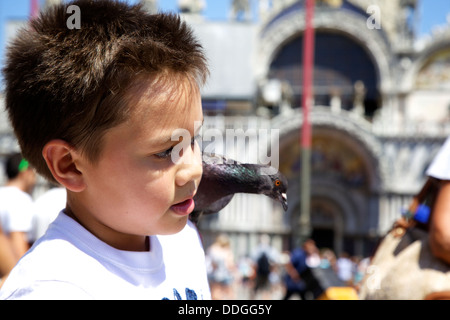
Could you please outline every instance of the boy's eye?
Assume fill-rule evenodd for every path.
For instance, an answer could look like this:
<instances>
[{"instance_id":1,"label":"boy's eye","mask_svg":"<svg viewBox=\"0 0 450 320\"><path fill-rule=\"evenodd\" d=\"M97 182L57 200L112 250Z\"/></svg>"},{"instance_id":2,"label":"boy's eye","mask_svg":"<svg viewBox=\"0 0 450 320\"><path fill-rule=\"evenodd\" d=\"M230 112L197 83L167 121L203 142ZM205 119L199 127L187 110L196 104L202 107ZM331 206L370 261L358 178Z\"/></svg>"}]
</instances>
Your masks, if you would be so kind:
<instances>
[{"instance_id":1,"label":"boy's eye","mask_svg":"<svg viewBox=\"0 0 450 320\"><path fill-rule=\"evenodd\" d=\"M168 149L164 151L154 154L155 157L159 159L167 159L171 157L174 146L173 146ZM195 142L200 140L202 136L198 135L191 139L191 145L194 146Z\"/></svg>"},{"instance_id":2,"label":"boy's eye","mask_svg":"<svg viewBox=\"0 0 450 320\"><path fill-rule=\"evenodd\" d=\"M164 151L154 154L155 157L161 159L165 159L170 158L173 150L173 147L170 148Z\"/></svg>"}]
</instances>

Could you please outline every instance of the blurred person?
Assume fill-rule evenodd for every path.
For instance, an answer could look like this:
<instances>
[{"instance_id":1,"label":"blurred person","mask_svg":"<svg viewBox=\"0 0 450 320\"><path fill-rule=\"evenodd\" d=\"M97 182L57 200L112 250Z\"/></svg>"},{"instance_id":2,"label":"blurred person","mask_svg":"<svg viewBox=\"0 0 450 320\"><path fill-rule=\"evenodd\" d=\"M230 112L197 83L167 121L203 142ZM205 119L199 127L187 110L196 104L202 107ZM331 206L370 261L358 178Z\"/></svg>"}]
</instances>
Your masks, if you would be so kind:
<instances>
[{"instance_id":1,"label":"blurred person","mask_svg":"<svg viewBox=\"0 0 450 320\"><path fill-rule=\"evenodd\" d=\"M429 232L430 230L429 240L431 252L438 258L450 265L450 137L448 137L428 168L426 173L429 178L428 183L432 184L434 189L438 190L432 210L432 215L429 224Z\"/></svg>"},{"instance_id":2,"label":"blurred person","mask_svg":"<svg viewBox=\"0 0 450 320\"><path fill-rule=\"evenodd\" d=\"M239 274L239 285L237 293L236 299L247 299L251 295L251 291L253 287L254 271L253 262L249 255L245 255L240 257L237 265L237 269Z\"/></svg>"},{"instance_id":3,"label":"blurred person","mask_svg":"<svg viewBox=\"0 0 450 320\"><path fill-rule=\"evenodd\" d=\"M272 272L274 272L274 267L279 261L279 254L275 248L270 245L270 237L266 234L262 234L259 239L259 243L252 255L252 258L254 266L254 286L252 296L255 297L258 292L262 291L262 296L267 297L270 295L272 289L271 276L273 277Z\"/></svg>"},{"instance_id":4,"label":"blurred person","mask_svg":"<svg viewBox=\"0 0 450 320\"><path fill-rule=\"evenodd\" d=\"M238 268L242 284L246 287L250 282L251 280L254 276L254 270L252 261L250 257L246 255L241 257L238 262Z\"/></svg>"},{"instance_id":5,"label":"blurred person","mask_svg":"<svg viewBox=\"0 0 450 320\"><path fill-rule=\"evenodd\" d=\"M427 281L418 284L409 291L404 291L403 296L411 297L414 292L415 297L432 300L436 299L443 300L448 300L450 296L449 291L442 288L446 288L442 276L442 271L448 272L448 265L450 265L450 136L445 141L426 170L427 179L421 188L414 196L406 212L394 224L394 230L398 231L416 228L429 233L423 238L419 235L414 243L420 243L420 258L408 253L414 252L414 246L408 243L412 238L407 239L401 249L393 251L395 256L399 252L404 254L402 264L410 263L415 272L419 269L421 273L408 273L410 279L412 274L417 278L423 275L422 271L432 270L437 276L426 277ZM380 295L369 285L363 285L361 289L363 299L372 299ZM401 293L395 290L386 290L381 296L396 299ZM397 279L399 275L386 270L386 277L390 277L386 287L392 287L392 279ZM433 256L445 263L447 268L441 269L433 260ZM415 219L420 205L425 205L429 210L422 210L420 219ZM379 263L387 265L386 261L382 261L384 257L378 254ZM384 279L378 277L377 284L381 288ZM431 269L423 268L424 263L430 265ZM436 279L439 287L432 287ZM397 233L402 236L404 232ZM403 250L408 245L408 250ZM428 255L428 249L432 256ZM389 263L392 258L388 257ZM380 288L378 292L383 292ZM400 243L403 244L403 238Z\"/></svg>"},{"instance_id":6,"label":"blurred person","mask_svg":"<svg viewBox=\"0 0 450 320\"><path fill-rule=\"evenodd\" d=\"M322 269L326 269L330 268L334 270L335 272L337 271L336 264L336 256L334 252L331 249L327 248L322 248L320 251L321 260L320 265L320 266Z\"/></svg>"},{"instance_id":7,"label":"blurred person","mask_svg":"<svg viewBox=\"0 0 450 320\"><path fill-rule=\"evenodd\" d=\"M337 272L339 279L347 284L351 284L352 282L353 277L354 265L351 259L350 260L350 255L346 252L342 252L336 262Z\"/></svg>"},{"instance_id":8,"label":"blurred person","mask_svg":"<svg viewBox=\"0 0 450 320\"><path fill-rule=\"evenodd\" d=\"M208 276L211 292L212 299L217 300L234 299L233 286L235 267L235 262L234 255L231 249L229 239L226 235L222 234L217 237L215 241L207 250L207 260L209 265Z\"/></svg>"},{"instance_id":9,"label":"blurred person","mask_svg":"<svg viewBox=\"0 0 450 320\"><path fill-rule=\"evenodd\" d=\"M305 241L304 245L304 249L306 253L306 261L307 265L311 268L315 268L319 266L321 261L319 250L316 245L314 240L310 239L309 239Z\"/></svg>"},{"instance_id":10,"label":"blurred person","mask_svg":"<svg viewBox=\"0 0 450 320\"><path fill-rule=\"evenodd\" d=\"M284 284L285 282L285 294L282 300L288 300L295 295L299 295L301 300L306 300L307 285L305 281L301 276L302 273L306 271L308 267L306 263L306 251L300 247L293 250L290 254L289 260L285 267Z\"/></svg>"},{"instance_id":11,"label":"blurred person","mask_svg":"<svg viewBox=\"0 0 450 320\"><path fill-rule=\"evenodd\" d=\"M270 297L268 298L273 299L281 299L284 294L284 281L283 276L285 272L284 266L285 264L282 260L282 255L280 255L279 261L278 261L271 266L271 271L269 275Z\"/></svg>"},{"instance_id":12,"label":"blurred person","mask_svg":"<svg viewBox=\"0 0 450 320\"><path fill-rule=\"evenodd\" d=\"M54 185L56 186L53 186L34 201L34 214L32 222L32 229L30 233L30 241L33 243L42 236L43 236L46 231L48 227L55 219L60 212L65 208L66 204L67 193L64 187Z\"/></svg>"},{"instance_id":13,"label":"blurred person","mask_svg":"<svg viewBox=\"0 0 450 320\"><path fill-rule=\"evenodd\" d=\"M319 286L317 280L315 279L311 269L319 267L321 262L319 252L314 240L310 239L306 239L301 246L291 251L290 260L286 265L285 285L286 291L283 299L286 300L290 299L295 294L299 295L302 300L306 300L317 297L320 293Z\"/></svg>"},{"instance_id":14,"label":"blurred person","mask_svg":"<svg viewBox=\"0 0 450 320\"><path fill-rule=\"evenodd\" d=\"M358 291L360 287L365 274L366 274L366 271L370 264L370 257L360 257L359 261L357 263L356 267L356 271L354 275L354 286Z\"/></svg>"},{"instance_id":15,"label":"blurred person","mask_svg":"<svg viewBox=\"0 0 450 320\"><path fill-rule=\"evenodd\" d=\"M0 225L0 289L7 276L14 266L17 260L12 248L11 244L8 238L4 233Z\"/></svg>"},{"instance_id":16,"label":"blurred person","mask_svg":"<svg viewBox=\"0 0 450 320\"><path fill-rule=\"evenodd\" d=\"M29 240L28 235L32 227L33 210L34 210L32 197L30 195L36 183L36 174L26 159L24 159L20 153L16 153L9 156L6 161L5 168L7 179L6 185L0 188L0 223L4 233L9 238L16 260L20 259L29 249Z\"/></svg>"}]
</instances>

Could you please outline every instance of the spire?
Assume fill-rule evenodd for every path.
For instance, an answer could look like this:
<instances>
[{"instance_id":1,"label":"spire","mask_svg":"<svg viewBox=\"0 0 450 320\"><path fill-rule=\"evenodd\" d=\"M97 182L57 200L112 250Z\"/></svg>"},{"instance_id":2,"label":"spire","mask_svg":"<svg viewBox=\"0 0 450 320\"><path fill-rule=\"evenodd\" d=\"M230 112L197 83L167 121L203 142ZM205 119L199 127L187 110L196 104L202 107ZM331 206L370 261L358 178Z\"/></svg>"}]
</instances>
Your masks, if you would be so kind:
<instances>
[{"instance_id":1,"label":"spire","mask_svg":"<svg viewBox=\"0 0 450 320\"><path fill-rule=\"evenodd\" d=\"M45 0L44 8L47 8L54 5L61 3L61 0Z\"/></svg>"},{"instance_id":2,"label":"spire","mask_svg":"<svg viewBox=\"0 0 450 320\"><path fill-rule=\"evenodd\" d=\"M158 0L140 0L143 6L148 12L154 14L152 13L157 13L158 9Z\"/></svg>"}]
</instances>

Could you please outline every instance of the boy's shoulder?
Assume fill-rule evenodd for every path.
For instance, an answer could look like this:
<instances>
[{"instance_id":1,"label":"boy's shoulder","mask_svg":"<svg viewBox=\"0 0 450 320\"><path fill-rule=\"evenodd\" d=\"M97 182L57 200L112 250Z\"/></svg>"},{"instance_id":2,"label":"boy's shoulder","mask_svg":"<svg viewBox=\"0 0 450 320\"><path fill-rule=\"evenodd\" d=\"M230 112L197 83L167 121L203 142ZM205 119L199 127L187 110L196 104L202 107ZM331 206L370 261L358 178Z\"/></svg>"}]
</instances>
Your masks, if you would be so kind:
<instances>
[{"instance_id":1,"label":"boy's shoulder","mask_svg":"<svg viewBox=\"0 0 450 320\"><path fill-rule=\"evenodd\" d=\"M82 228L74 221L61 212L50 226L45 235L38 239L32 247L20 260L11 272L0 291L0 299L15 298L33 299L35 295L39 299L89 299L97 295L94 283L108 283L111 277L100 257L96 255L96 248L89 249L89 239L77 239L78 234L76 228ZM59 295L54 296L54 290L58 291Z\"/></svg>"},{"instance_id":2,"label":"boy's shoulder","mask_svg":"<svg viewBox=\"0 0 450 320\"><path fill-rule=\"evenodd\" d=\"M39 239L26 255L19 262L13 270L0 291L0 299L16 298L33 299L33 295L39 299L88 299L100 297L105 299L123 297L123 292L140 299L145 289L147 297L154 295L158 300L160 295L168 296L166 291L151 290L147 291L157 283L167 282L168 286L175 288L175 284L183 285L188 280L189 284L184 287L192 289L201 296L208 297L204 266L204 252L197 229L193 224L189 223L180 233L170 236L156 236L151 239L152 249L149 253L116 251L110 247L103 250L102 243L96 243L92 235L83 235L82 227L61 212L45 235ZM84 238L82 241L73 239L78 237ZM185 265L182 271L180 265ZM55 296L55 291L60 294Z\"/></svg>"},{"instance_id":3,"label":"boy's shoulder","mask_svg":"<svg viewBox=\"0 0 450 320\"><path fill-rule=\"evenodd\" d=\"M86 260L93 260L87 256L82 254L74 245L65 239L48 239L44 236L34 244L32 248L26 253L12 270L0 291L0 299L7 299L11 298L18 299L80 299L84 299L89 297L78 284L81 283L80 278L92 271L90 267L93 264Z\"/></svg>"}]
</instances>

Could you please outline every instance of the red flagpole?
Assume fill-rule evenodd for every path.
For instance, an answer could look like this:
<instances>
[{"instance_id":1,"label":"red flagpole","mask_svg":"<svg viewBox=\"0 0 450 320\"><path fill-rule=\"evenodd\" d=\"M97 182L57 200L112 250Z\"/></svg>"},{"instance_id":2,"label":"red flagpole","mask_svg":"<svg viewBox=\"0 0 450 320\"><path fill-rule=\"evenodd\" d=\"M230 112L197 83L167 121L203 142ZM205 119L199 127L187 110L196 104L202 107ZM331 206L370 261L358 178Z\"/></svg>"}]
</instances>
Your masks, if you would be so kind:
<instances>
[{"instance_id":1,"label":"red flagpole","mask_svg":"<svg viewBox=\"0 0 450 320\"><path fill-rule=\"evenodd\" d=\"M303 121L301 133L302 164L301 185L301 195L300 230L300 236L303 241L311 236L310 213L310 185L311 167L310 163L311 159L311 144L312 144L310 116L310 111L312 107L313 95L313 79L314 57L314 29L313 25L314 7L314 0L305 0L305 28L303 40L303 77L302 100Z\"/></svg>"},{"instance_id":2,"label":"red flagpole","mask_svg":"<svg viewBox=\"0 0 450 320\"><path fill-rule=\"evenodd\" d=\"M306 0L305 5L306 12L305 19L305 27L303 43L303 82L302 103L303 113L302 142L302 146L305 148L311 148L311 126L309 116L312 100L312 84L313 76L314 54L314 28L312 23L314 12L314 0Z\"/></svg>"},{"instance_id":3,"label":"red flagpole","mask_svg":"<svg viewBox=\"0 0 450 320\"><path fill-rule=\"evenodd\" d=\"M30 0L30 17L33 18L37 17L39 12L39 0Z\"/></svg>"}]
</instances>

